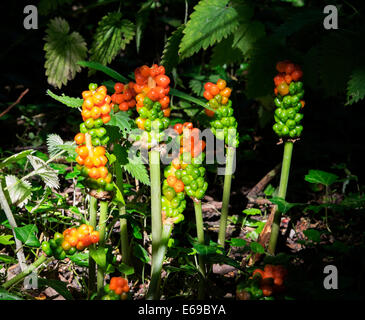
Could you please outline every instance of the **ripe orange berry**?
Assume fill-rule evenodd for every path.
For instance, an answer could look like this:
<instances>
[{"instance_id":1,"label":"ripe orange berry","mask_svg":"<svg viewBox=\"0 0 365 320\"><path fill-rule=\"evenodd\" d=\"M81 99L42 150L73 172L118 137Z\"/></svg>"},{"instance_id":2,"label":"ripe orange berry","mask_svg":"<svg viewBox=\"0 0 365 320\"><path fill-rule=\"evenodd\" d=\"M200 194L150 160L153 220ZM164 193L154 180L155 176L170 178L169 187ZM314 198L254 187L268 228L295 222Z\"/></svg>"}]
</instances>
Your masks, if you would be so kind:
<instances>
[{"instance_id":1,"label":"ripe orange berry","mask_svg":"<svg viewBox=\"0 0 365 320\"><path fill-rule=\"evenodd\" d=\"M86 146L82 146L78 149L78 153L81 158L86 159L88 157L89 151L87 147Z\"/></svg>"},{"instance_id":2,"label":"ripe orange berry","mask_svg":"<svg viewBox=\"0 0 365 320\"><path fill-rule=\"evenodd\" d=\"M170 117L171 109L169 108L165 109L163 109L163 113L164 117Z\"/></svg>"},{"instance_id":3,"label":"ripe orange berry","mask_svg":"<svg viewBox=\"0 0 365 320\"><path fill-rule=\"evenodd\" d=\"M284 96L288 94L289 92L289 87L286 82L282 82L278 87L277 85L277 90L280 95Z\"/></svg>"},{"instance_id":4,"label":"ripe orange berry","mask_svg":"<svg viewBox=\"0 0 365 320\"><path fill-rule=\"evenodd\" d=\"M76 157L76 161L79 165L83 165L84 163L84 159L80 156L79 155Z\"/></svg>"},{"instance_id":5,"label":"ripe orange berry","mask_svg":"<svg viewBox=\"0 0 365 320\"><path fill-rule=\"evenodd\" d=\"M72 247L75 247L76 246L78 242L78 238L74 236L69 236L67 240Z\"/></svg>"},{"instance_id":6,"label":"ripe orange berry","mask_svg":"<svg viewBox=\"0 0 365 320\"><path fill-rule=\"evenodd\" d=\"M101 156L105 155L105 151L106 152L104 147L100 146L96 146L98 147L95 147L93 151L95 156Z\"/></svg>"},{"instance_id":7,"label":"ripe orange berry","mask_svg":"<svg viewBox=\"0 0 365 320\"><path fill-rule=\"evenodd\" d=\"M99 172L98 168L94 168L96 167L92 168L91 168L89 172L89 177L93 179L98 179L99 177Z\"/></svg>"},{"instance_id":8,"label":"ripe orange berry","mask_svg":"<svg viewBox=\"0 0 365 320\"><path fill-rule=\"evenodd\" d=\"M288 63L285 68L285 73L290 75L295 69L295 67L293 63Z\"/></svg>"},{"instance_id":9,"label":"ripe orange berry","mask_svg":"<svg viewBox=\"0 0 365 320\"><path fill-rule=\"evenodd\" d=\"M77 144L81 144L85 142L85 134L81 133L78 133L74 138L74 139Z\"/></svg>"},{"instance_id":10,"label":"ripe orange berry","mask_svg":"<svg viewBox=\"0 0 365 320\"><path fill-rule=\"evenodd\" d=\"M98 87L96 91L96 92L101 94L105 96L107 92L107 90L106 86L102 85Z\"/></svg>"},{"instance_id":11,"label":"ripe orange berry","mask_svg":"<svg viewBox=\"0 0 365 320\"><path fill-rule=\"evenodd\" d=\"M98 92L94 94L92 98L93 99L93 103L96 105L100 105L104 100L105 98L105 94L103 94Z\"/></svg>"},{"instance_id":12,"label":"ripe orange berry","mask_svg":"<svg viewBox=\"0 0 365 320\"><path fill-rule=\"evenodd\" d=\"M214 111L210 110L205 108L205 114L209 117L213 117L215 113Z\"/></svg>"},{"instance_id":13,"label":"ripe orange berry","mask_svg":"<svg viewBox=\"0 0 365 320\"><path fill-rule=\"evenodd\" d=\"M301 77L302 79L303 73L301 70L295 70L291 75L291 76L294 81L298 81Z\"/></svg>"},{"instance_id":14,"label":"ripe orange berry","mask_svg":"<svg viewBox=\"0 0 365 320\"><path fill-rule=\"evenodd\" d=\"M84 121L89 118L91 118L91 111L87 109L83 109L81 113L81 114L83 118L84 119L85 119Z\"/></svg>"},{"instance_id":15,"label":"ripe orange berry","mask_svg":"<svg viewBox=\"0 0 365 320\"><path fill-rule=\"evenodd\" d=\"M203 95L205 99L210 100L214 97L213 96L209 91L204 91Z\"/></svg>"},{"instance_id":16,"label":"ripe orange berry","mask_svg":"<svg viewBox=\"0 0 365 320\"><path fill-rule=\"evenodd\" d=\"M214 96L218 94L219 94L220 90L218 86L214 84L212 84L209 89L209 92Z\"/></svg>"},{"instance_id":17,"label":"ripe orange berry","mask_svg":"<svg viewBox=\"0 0 365 320\"><path fill-rule=\"evenodd\" d=\"M226 81L222 79L220 79L217 81L217 85L220 90L223 90L226 86Z\"/></svg>"},{"instance_id":18,"label":"ripe orange berry","mask_svg":"<svg viewBox=\"0 0 365 320\"><path fill-rule=\"evenodd\" d=\"M119 109L122 111L128 111L129 107L127 102L123 102L119 105Z\"/></svg>"},{"instance_id":19,"label":"ripe orange berry","mask_svg":"<svg viewBox=\"0 0 365 320\"><path fill-rule=\"evenodd\" d=\"M118 82L116 83L115 84L114 89L116 93L121 93L124 89L124 84Z\"/></svg>"},{"instance_id":20,"label":"ripe orange berry","mask_svg":"<svg viewBox=\"0 0 365 320\"><path fill-rule=\"evenodd\" d=\"M108 123L111 119L111 116L108 114L104 115L101 116L101 117L104 124Z\"/></svg>"},{"instance_id":21,"label":"ripe orange berry","mask_svg":"<svg viewBox=\"0 0 365 320\"><path fill-rule=\"evenodd\" d=\"M101 113L101 109L98 107L93 107L91 111L91 116L94 120L100 117Z\"/></svg>"},{"instance_id":22,"label":"ripe orange berry","mask_svg":"<svg viewBox=\"0 0 365 320\"><path fill-rule=\"evenodd\" d=\"M136 123L139 129L144 130L144 125L145 121L147 120L139 117L136 119Z\"/></svg>"},{"instance_id":23,"label":"ripe orange berry","mask_svg":"<svg viewBox=\"0 0 365 320\"><path fill-rule=\"evenodd\" d=\"M106 156L102 155L103 156L98 156L99 159L101 164L99 165L101 166L105 166L107 164L108 160Z\"/></svg>"},{"instance_id":24,"label":"ripe orange berry","mask_svg":"<svg viewBox=\"0 0 365 320\"><path fill-rule=\"evenodd\" d=\"M92 92L88 90L87 91L83 91L82 94L83 99L85 99L91 96L92 96Z\"/></svg>"},{"instance_id":25,"label":"ripe orange berry","mask_svg":"<svg viewBox=\"0 0 365 320\"><path fill-rule=\"evenodd\" d=\"M174 188L175 192L178 193L183 191L184 189L184 184L181 180L177 180L173 188Z\"/></svg>"},{"instance_id":26,"label":"ripe orange berry","mask_svg":"<svg viewBox=\"0 0 365 320\"><path fill-rule=\"evenodd\" d=\"M288 74L287 76L286 74L284 78L286 83L289 84L291 83L292 79L291 75Z\"/></svg>"},{"instance_id":27,"label":"ripe orange berry","mask_svg":"<svg viewBox=\"0 0 365 320\"><path fill-rule=\"evenodd\" d=\"M94 242L94 244L98 242L99 242L100 236L99 237L99 232L97 231L92 231L90 237L91 235L91 240L93 244Z\"/></svg>"},{"instance_id":28,"label":"ripe orange berry","mask_svg":"<svg viewBox=\"0 0 365 320\"><path fill-rule=\"evenodd\" d=\"M83 241L78 241L76 247L77 250L81 251L85 249L85 247L82 242Z\"/></svg>"},{"instance_id":29,"label":"ripe orange berry","mask_svg":"<svg viewBox=\"0 0 365 320\"><path fill-rule=\"evenodd\" d=\"M94 105L94 101L91 95L85 99L83 103L83 108L85 105L85 108L90 110Z\"/></svg>"},{"instance_id":30,"label":"ripe orange berry","mask_svg":"<svg viewBox=\"0 0 365 320\"><path fill-rule=\"evenodd\" d=\"M169 186L173 187L177 181L177 178L173 175L172 175L167 178L167 182Z\"/></svg>"},{"instance_id":31,"label":"ripe orange berry","mask_svg":"<svg viewBox=\"0 0 365 320\"><path fill-rule=\"evenodd\" d=\"M181 165L180 167L180 162L179 158L176 158L172 160L172 166L176 169L180 169Z\"/></svg>"},{"instance_id":32,"label":"ripe orange berry","mask_svg":"<svg viewBox=\"0 0 365 320\"><path fill-rule=\"evenodd\" d=\"M287 63L286 61L281 61L277 63L276 66L277 71L281 73L285 72L285 70Z\"/></svg>"},{"instance_id":33,"label":"ripe orange berry","mask_svg":"<svg viewBox=\"0 0 365 320\"><path fill-rule=\"evenodd\" d=\"M62 245L63 250L67 251L70 250L71 246L69 242L64 240L64 242L63 240L61 247Z\"/></svg>"},{"instance_id":34,"label":"ripe orange berry","mask_svg":"<svg viewBox=\"0 0 365 320\"><path fill-rule=\"evenodd\" d=\"M225 88L221 91L220 92L220 93L222 97L226 97L229 98L231 94L231 90L232 92L231 88L227 87Z\"/></svg>"},{"instance_id":35,"label":"ripe orange berry","mask_svg":"<svg viewBox=\"0 0 365 320\"><path fill-rule=\"evenodd\" d=\"M99 173L99 177L105 179L108 174L108 169L104 166L102 166L98 168Z\"/></svg>"},{"instance_id":36,"label":"ripe orange berry","mask_svg":"<svg viewBox=\"0 0 365 320\"><path fill-rule=\"evenodd\" d=\"M161 109L167 109L169 106L170 100L169 96L166 95L160 99L159 102L161 105Z\"/></svg>"},{"instance_id":37,"label":"ripe orange berry","mask_svg":"<svg viewBox=\"0 0 365 320\"><path fill-rule=\"evenodd\" d=\"M104 104L104 105L100 107L100 110L101 114L106 115L104 114L109 114L111 110L111 108L110 104L106 104L108 103Z\"/></svg>"},{"instance_id":38,"label":"ripe orange berry","mask_svg":"<svg viewBox=\"0 0 365 320\"><path fill-rule=\"evenodd\" d=\"M223 96L221 100L221 104L223 105L227 104L229 99L227 98L229 97L225 97Z\"/></svg>"},{"instance_id":39,"label":"ripe orange berry","mask_svg":"<svg viewBox=\"0 0 365 320\"><path fill-rule=\"evenodd\" d=\"M114 290L115 294L120 295L121 294L123 290L122 291L122 287L118 287Z\"/></svg>"},{"instance_id":40,"label":"ripe orange berry","mask_svg":"<svg viewBox=\"0 0 365 320\"><path fill-rule=\"evenodd\" d=\"M151 72L150 68L146 65L142 65L144 66L140 67L140 72L143 77L146 78L150 76Z\"/></svg>"},{"instance_id":41,"label":"ripe orange berry","mask_svg":"<svg viewBox=\"0 0 365 320\"><path fill-rule=\"evenodd\" d=\"M93 164L96 168L97 167L101 166L101 161L100 157L98 157L94 155L92 159L93 160Z\"/></svg>"},{"instance_id":42,"label":"ripe orange berry","mask_svg":"<svg viewBox=\"0 0 365 320\"><path fill-rule=\"evenodd\" d=\"M169 85L170 81L169 77L165 75L161 74L155 77L156 84L161 87L165 88Z\"/></svg>"}]
</instances>

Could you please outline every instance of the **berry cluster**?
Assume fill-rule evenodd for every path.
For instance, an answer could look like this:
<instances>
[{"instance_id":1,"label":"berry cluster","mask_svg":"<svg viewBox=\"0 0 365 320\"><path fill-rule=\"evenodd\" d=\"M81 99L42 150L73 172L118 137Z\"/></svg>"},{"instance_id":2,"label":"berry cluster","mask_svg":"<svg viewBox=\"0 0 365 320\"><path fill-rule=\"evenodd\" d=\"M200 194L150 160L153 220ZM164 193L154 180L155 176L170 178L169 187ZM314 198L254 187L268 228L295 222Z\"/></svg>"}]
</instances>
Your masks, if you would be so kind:
<instances>
[{"instance_id":1,"label":"berry cluster","mask_svg":"<svg viewBox=\"0 0 365 320\"><path fill-rule=\"evenodd\" d=\"M129 291L128 281L124 278L120 277L112 277L110 281L110 284L107 284L104 288L106 295L102 297L102 300L123 300L127 299L128 295L127 294Z\"/></svg>"},{"instance_id":2,"label":"berry cluster","mask_svg":"<svg viewBox=\"0 0 365 320\"><path fill-rule=\"evenodd\" d=\"M115 93L111 96L111 100L113 104L113 107L115 111L121 110L122 111L129 111L127 110L136 106L136 102L134 98L136 94L134 90L134 83L130 82L126 85L123 84L118 82L119 83L116 83L114 87ZM114 107L117 106L118 108Z\"/></svg>"},{"instance_id":3,"label":"berry cluster","mask_svg":"<svg viewBox=\"0 0 365 320\"><path fill-rule=\"evenodd\" d=\"M98 242L99 240L99 231L94 231L92 226L83 224L77 228L69 228L64 231L63 234L56 232L53 238L48 241L42 242L42 249L47 256L53 256L57 259L62 260L68 255L73 255L77 250L80 251L84 250L87 247Z\"/></svg>"},{"instance_id":4,"label":"berry cluster","mask_svg":"<svg viewBox=\"0 0 365 320\"><path fill-rule=\"evenodd\" d=\"M137 127L150 133L152 129L161 132L169 126L169 120L167 119L170 115L170 109L169 107L170 99L168 95L170 89L169 85L170 81L169 77L165 75L165 67L154 64L151 68L145 65L135 70L135 81L134 90L136 93L136 105L139 116L136 120Z\"/></svg>"},{"instance_id":5,"label":"berry cluster","mask_svg":"<svg viewBox=\"0 0 365 320\"><path fill-rule=\"evenodd\" d=\"M199 200L203 198L208 187L208 184L205 180L205 169L202 165L205 155L203 151L205 148L205 142L199 139L199 130L193 127L192 123L187 122L183 124L175 124L174 129L178 135L179 142L181 146L179 156L172 160L171 164L166 168L164 174L166 178L163 183L162 210L165 211L167 217L171 217L175 218L175 224L181 221L185 218L182 214L186 206L185 193L189 196Z\"/></svg>"},{"instance_id":6,"label":"berry cluster","mask_svg":"<svg viewBox=\"0 0 365 320\"><path fill-rule=\"evenodd\" d=\"M112 177L106 166L108 162L104 145L108 144L109 138L107 132L103 125L110 120L111 102L111 97L107 95L106 86L97 87L97 84L89 84L89 91L85 91L81 94L84 98L82 116L84 121L80 126L80 133L76 134L74 139L77 145L76 149L77 155L76 160L83 176L88 177L85 181L87 186L93 189L102 189L108 191L113 191ZM85 110L88 111L90 110L91 116L85 115Z\"/></svg>"},{"instance_id":7,"label":"berry cluster","mask_svg":"<svg viewBox=\"0 0 365 320\"><path fill-rule=\"evenodd\" d=\"M209 82L204 85L205 90L203 95L208 101L207 106L215 110L213 111L205 108L205 112L208 116L213 118L211 121L211 130L218 140L224 140L228 146L237 147L239 143L238 138L238 134L236 129L238 124L233 114L232 102L229 98L231 94L231 89L226 86L226 80L219 79L216 84Z\"/></svg>"},{"instance_id":8,"label":"berry cluster","mask_svg":"<svg viewBox=\"0 0 365 320\"><path fill-rule=\"evenodd\" d=\"M299 111L304 107L305 103L302 99L304 95L303 83L299 81L303 74L300 67L288 61L277 62L276 68L279 73L274 79L275 87L274 91L276 96L274 102L276 107L274 117L276 122L273 126L273 130L279 137L290 138L298 138L301 134L304 126L300 125L303 115Z\"/></svg>"}]
</instances>

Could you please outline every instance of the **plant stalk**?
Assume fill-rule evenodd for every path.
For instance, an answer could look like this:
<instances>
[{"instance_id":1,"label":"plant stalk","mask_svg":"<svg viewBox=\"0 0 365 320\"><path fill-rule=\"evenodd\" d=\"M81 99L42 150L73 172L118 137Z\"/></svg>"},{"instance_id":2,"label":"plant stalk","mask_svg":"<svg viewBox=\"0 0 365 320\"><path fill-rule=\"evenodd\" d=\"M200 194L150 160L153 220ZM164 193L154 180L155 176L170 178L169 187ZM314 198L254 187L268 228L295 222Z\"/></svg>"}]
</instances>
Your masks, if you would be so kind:
<instances>
[{"instance_id":1,"label":"plant stalk","mask_svg":"<svg viewBox=\"0 0 365 320\"><path fill-rule=\"evenodd\" d=\"M170 237L173 228L173 224L167 224L167 223L163 225L161 241L154 255L152 260L151 275L151 279L148 291L146 297L147 300L159 300L160 296L160 292L161 272L165 255L167 250L168 241Z\"/></svg>"},{"instance_id":2,"label":"plant stalk","mask_svg":"<svg viewBox=\"0 0 365 320\"><path fill-rule=\"evenodd\" d=\"M104 248L105 241L106 227L106 223L108 216L108 202L104 201L101 201L100 204L99 228L99 238L100 236L99 244L99 248ZM100 295L102 291L104 286L104 274L105 270L100 266L98 264L97 273L97 290Z\"/></svg>"},{"instance_id":3,"label":"plant stalk","mask_svg":"<svg viewBox=\"0 0 365 320\"><path fill-rule=\"evenodd\" d=\"M198 243L204 245L205 242L204 237L204 228L203 223L202 208L201 201L199 200L194 202L195 215L196 221L197 237ZM199 266L199 270L201 274L202 278L199 285L198 294L198 300L203 300L205 295L205 281L206 273L205 268L204 259L200 254L198 257Z\"/></svg>"},{"instance_id":4,"label":"plant stalk","mask_svg":"<svg viewBox=\"0 0 365 320\"><path fill-rule=\"evenodd\" d=\"M89 298L96 289L96 265L94 259L92 259L90 255L89 258L89 269L88 290L88 296ZM89 207L89 225L93 227L94 231L96 229L97 211L97 199L94 197L90 196Z\"/></svg>"},{"instance_id":5,"label":"plant stalk","mask_svg":"<svg viewBox=\"0 0 365 320\"><path fill-rule=\"evenodd\" d=\"M287 141L284 145L284 151L282 165L280 183L279 188L278 197L284 199L286 198L287 188L290 170L291 161L293 148L293 141ZM276 210L272 225L270 238L268 248L268 252L273 255L275 254L276 245L280 229L281 217L281 212L278 210Z\"/></svg>"},{"instance_id":6,"label":"plant stalk","mask_svg":"<svg viewBox=\"0 0 365 320\"><path fill-rule=\"evenodd\" d=\"M220 224L218 238L218 244L224 247L226 234L227 221L229 209L230 193L231 189L232 173L233 166L235 153L235 148L228 146L226 149L226 164L224 184L221 215L220 220Z\"/></svg>"}]
</instances>

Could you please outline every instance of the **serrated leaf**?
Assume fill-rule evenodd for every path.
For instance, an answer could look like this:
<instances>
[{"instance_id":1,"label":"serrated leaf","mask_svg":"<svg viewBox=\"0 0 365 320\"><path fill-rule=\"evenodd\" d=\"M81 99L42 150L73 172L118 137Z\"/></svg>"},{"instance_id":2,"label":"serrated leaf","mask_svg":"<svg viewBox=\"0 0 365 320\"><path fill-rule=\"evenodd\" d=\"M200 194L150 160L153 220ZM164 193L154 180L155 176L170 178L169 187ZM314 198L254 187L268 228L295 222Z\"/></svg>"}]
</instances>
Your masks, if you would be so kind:
<instances>
[{"instance_id":1,"label":"serrated leaf","mask_svg":"<svg viewBox=\"0 0 365 320\"><path fill-rule=\"evenodd\" d=\"M46 162L39 158L31 155L27 156L27 157L35 171L34 170L34 174L39 175L39 176L48 187L58 189L59 187L59 181L58 177L57 172L46 164Z\"/></svg>"},{"instance_id":2,"label":"serrated leaf","mask_svg":"<svg viewBox=\"0 0 365 320\"><path fill-rule=\"evenodd\" d=\"M30 149L29 150L25 150L19 153L13 155L3 160L0 164L0 169L1 169L7 166L11 163L12 163L16 162L26 157L34 152L34 150Z\"/></svg>"},{"instance_id":3,"label":"serrated leaf","mask_svg":"<svg viewBox=\"0 0 365 320\"><path fill-rule=\"evenodd\" d=\"M253 47L256 41L265 36L266 33L264 25L258 21L251 21L246 24L240 24L239 28L234 32L233 46L241 50L244 55Z\"/></svg>"},{"instance_id":4,"label":"serrated leaf","mask_svg":"<svg viewBox=\"0 0 365 320\"><path fill-rule=\"evenodd\" d=\"M31 196L32 192L31 188L32 188L31 184L26 180L23 180L23 181L12 175L7 175L5 178L6 184L10 199L12 203L12 204L16 205L20 207L24 206L27 203Z\"/></svg>"},{"instance_id":5,"label":"serrated leaf","mask_svg":"<svg viewBox=\"0 0 365 320\"><path fill-rule=\"evenodd\" d=\"M90 60L99 62L104 65L109 64L116 56L120 51L125 49L126 45L132 40L135 34L135 27L133 23L126 19L122 19L122 12L112 12L102 18L98 25L94 38L91 50L92 54Z\"/></svg>"},{"instance_id":6,"label":"serrated leaf","mask_svg":"<svg viewBox=\"0 0 365 320\"><path fill-rule=\"evenodd\" d=\"M74 300L74 299L67 287L67 283L58 280L52 279L48 279L38 278L38 285L41 287L47 286L52 288L55 290L67 300Z\"/></svg>"},{"instance_id":7,"label":"serrated leaf","mask_svg":"<svg viewBox=\"0 0 365 320\"><path fill-rule=\"evenodd\" d=\"M140 158L135 157L133 158L128 158L129 162L127 164L123 165L123 168L136 179L148 186L150 185L150 182L148 173L146 167Z\"/></svg>"},{"instance_id":8,"label":"serrated leaf","mask_svg":"<svg viewBox=\"0 0 365 320\"><path fill-rule=\"evenodd\" d=\"M332 185L333 183L337 181L338 177L337 175L320 170L309 170L309 173L305 176L305 180L308 182L313 183L318 183L328 186Z\"/></svg>"},{"instance_id":9,"label":"serrated leaf","mask_svg":"<svg viewBox=\"0 0 365 320\"><path fill-rule=\"evenodd\" d=\"M222 40L232 33L239 26L239 15L235 8L228 4L230 0L202 0L194 7L194 11L191 15L183 31L184 35L180 44L180 53L182 58L186 58L192 55L202 49L206 49L210 46Z\"/></svg>"},{"instance_id":10,"label":"serrated leaf","mask_svg":"<svg viewBox=\"0 0 365 320\"><path fill-rule=\"evenodd\" d=\"M192 91L198 96L202 96L202 95L204 91L204 86L202 82L196 79L191 79L189 82L189 86Z\"/></svg>"},{"instance_id":11,"label":"serrated leaf","mask_svg":"<svg viewBox=\"0 0 365 320\"><path fill-rule=\"evenodd\" d=\"M81 71L81 67L77 64L77 61L86 59L87 51L86 43L81 35L77 32L70 33L70 27L66 20L58 17L51 20L46 31L47 35L44 39L46 42L44 49L46 52L45 58L46 58L45 66L48 83L59 88L63 85L66 85L68 81L74 78L77 72Z\"/></svg>"},{"instance_id":12,"label":"serrated leaf","mask_svg":"<svg viewBox=\"0 0 365 320\"><path fill-rule=\"evenodd\" d=\"M103 65L97 62L93 61L78 61L78 63L80 66L87 67L91 69L92 69L103 72L104 73L114 79L120 82L127 83L130 81L125 77L116 71L109 67Z\"/></svg>"},{"instance_id":13,"label":"serrated leaf","mask_svg":"<svg viewBox=\"0 0 365 320\"><path fill-rule=\"evenodd\" d=\"M5 245L10 245L16 243L12 240L9 239L13 238L13 235L0 235L0 244Z\"/></svg>"},{"instance_id":14,"label":"serrated leaf","mask_svg":"<svg viewBox=\"0 0 365 320\"><path fill-rule=\"evenodd\" d=\"M60 102L67 106L72 108L76 108L81 107L83 103L83 99L79 98L70 97L63 94L63 92L61 96L59 96L55 94L50 90L48 89L46 93L51 97L59 102Z\"/></svg>"},{"instance_id":15,"label":"serrated leaf","mask_svg":"<svg viewBox=\"0 0 365 320\"><path fill-rule=\"evenodd\" d=\"M66 151L71 157L76 157L76 153L74 143L72 142L64 142L60 136L56 134L50 134L48 135L47 136L47 144L48 152L50 157L54 157L59 153L62 151Z\"/></svg>"},{"instance_id":16,"label":"serrated leaf","mask_svg":"<svg viewBox=\"0 0 365 320\"><path fill-rule=\"evenodd\" d=\"M211 58L210 64L213 66L219 66L225 64L229 64L237 62L242 61L243 57L241 50L233 47L233 36L231 36L226 39L222 40L221 42L214 46L213 51Z\"/></svg>"},{"instance_id":17,"label":"serrated leaf","mask_svg":"<svg viewBox=\"0 0 365 320\"><path fill-rule=\"evenodd\" d=\"M180 59L179 54L179 45L183 36L183 31L185 27L185 25L181 25L173 32L167 40L164 47L163 54L161 61L161 63L165 68L167 72L171 71L173 67L174 67L178 64Z\"/></svg>"},{"instance_id":18,"label":"serrated leaf","mask_svg":"<svg viewBox=\"0 0 365 320\"><path fill-rule=\"evenodd\" d=\"M111 120L105 125L110 126L115 126L119 128L122 131L123 135L124 135L128 134L131 130L131 119L127 112L119 112L115 113L111 112L110 114L111 116Z\"/></svg>"},{"instance_id":19,"label":"serrated leaf","mask_svg":"<svg viewBox=\"0 0 365 320\"><path fill-rule=\"evenodd\" d=\"M365 69L363 66L362 68L356 69L353 71L351 75L347 85L347 101L346 105L350 105L354 103L356 103L365 98Z\"/></svg>"},{"instance_id":20,"label":"serrated leaf","mask_svg":"<svg viewBox=\"0 0 365 320\"><path fill-rule=\"evenodd\" d=\"M17 239L21 241L23 244L34 247L40 247L40 243L37 237L38 230L37 226L33 224L30 224L22 227L18 227L14 228L14 231Z\"/></svg>"}]
</instances>

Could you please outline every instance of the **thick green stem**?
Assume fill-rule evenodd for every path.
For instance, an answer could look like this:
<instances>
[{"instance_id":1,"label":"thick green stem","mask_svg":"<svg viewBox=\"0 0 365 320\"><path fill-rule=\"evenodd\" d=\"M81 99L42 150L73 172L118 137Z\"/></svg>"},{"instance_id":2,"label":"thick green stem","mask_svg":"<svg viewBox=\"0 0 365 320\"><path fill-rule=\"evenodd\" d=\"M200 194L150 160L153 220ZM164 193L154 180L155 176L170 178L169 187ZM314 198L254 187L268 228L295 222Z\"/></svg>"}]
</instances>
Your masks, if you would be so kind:
<instances>
[{"instance_id":1,"label":"thick green stem","mask_svg":"<svg viewBox=\"0 0 365 320\"><path fill-rule=\"evenodd\" d=\"M99 228L99 238L100 236L99 244L99 248L104 248L105 241L106 227L106 223L108 216L108 202L104 201L101 201L100 204ZM97 272L97 290L100 295L102 291L104 286L104 271L105 271L102 267L98 265Z\"/></svg>"},{"instance_id":2,"label":"thick green stem","mask_svg":"<svg viewBox=\"0 0 365 320\"><path fill-rule=\"evenodd\" d=\"M218 238L218 244L224 247L225 243L226 229L227 225L227 221L229 209L230 193L231 189L232 173L233 166L235 153L235 148L231 147L227 147L226 151L226 165L224 183L223 195L221 215L220 220L220 224Z\"/></svg>"},{"instance_id":3,"label":"thick green stem","mask_svg":"<svg viewBox=\"0 0 365 320\"><path fill-rule=\"evenodd\" d=\"M21 272L11 279L3 284L2 287L6 289L16 284L33 272L36 269L45 262L47 263L53 260L53 257L48 258L44 255L42 255L32 264L28 266Z\"/></svg>"},{"instance_id":4,"label":"thick green stem","mask_svg":"<svg viewBox=\"0 0 365 320\"><path fill-rule=\"evenodd\" d=\"M93 260L90 255L89 260L89 270L88 291L88 296L90 299L90 297L94 291L95 293L96 285L96 265L94 260ZM91 196L90 198L89 205L89 225L93 227L94 231L96 229L97 211L97 200L96 198Z\"/></svg>"},{"instance_id":5,"label":"thick green stem","mask_svg":"<svg viewBox=\"0 0 365 320\"><path fill-rule=\"evenodd\" d=\"M127 223L127 219L121 217L120 222L120 232L121 246L122 258L122 262L128 265L130 264L129 253L129 245L128 236ZM126 213L126 206L121 203L118 204L119 208L119 214L121 215L125 215Z\"/></svg>"},{"instance_id":6,"label":"thick green stem","mask_svg":"<svg viewBox=\"0 0 365 320\"><path fill-rule=\"evenodd\" d=\"M287 188L289 176L291 162L293 147L293 141L286 141L284 147L284 152L282 164L280 183L279 188L278 197L284 199L286 198ZM275 215L273 221L271 232L268 248L268 252L273 255L275 252L278 237L280 229L281 217L281 212L278 210L276 210Z\"/></svg>"},{"instance_id":7,"label":"thick green stem","mask_svg":"<svg viewBox=\"0 0 365 320\"><path fill-rule=\"evenodd\" d=\"M204 235L203 219L202 212L202 208L201 201L199 200L194 202L195 215L196 221L197 235L198 243L200 244L205 244ZM205 295L205 276L206 276L204 260L202 256L200 255L198 256L199 266L199 270L202 276L202 278L199 285L198 294L198 300L203 300Z\"/></svg>"},{"instance_id":8,"label":"thick green stem","mask_svg":"<svg viewBox=\"0 0 365 320\"><path fill-rule=\"evenodd\" d=\"M173 224L164 224L161 237L161 240L154 255L152 260L151 275L151 279L148 291L146 297L147 300L158 300L160 297L160 292L161 272L165 255L167 250L168 241L170 237L173 228Z\"/></svg>"},{"instance_id":9,"label":"thick green stem","mask_svg":"<svg viewBox=\"0 0 365 320\"><path fill-rule=\"evenodd\" d=\"M151 192L151 214L152 252L152 265L157 257L155 257L159 248L162 234L162 227L161 204L161 195L160 172L160 155L159 151L155 150L151 150L149 154L150 168ZM153 272L153 270L150 271Z\"/></svg>"}]
</instances>

